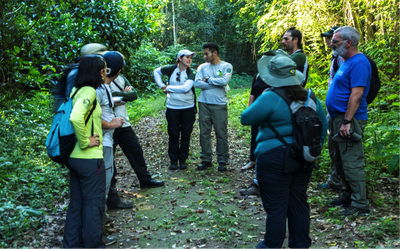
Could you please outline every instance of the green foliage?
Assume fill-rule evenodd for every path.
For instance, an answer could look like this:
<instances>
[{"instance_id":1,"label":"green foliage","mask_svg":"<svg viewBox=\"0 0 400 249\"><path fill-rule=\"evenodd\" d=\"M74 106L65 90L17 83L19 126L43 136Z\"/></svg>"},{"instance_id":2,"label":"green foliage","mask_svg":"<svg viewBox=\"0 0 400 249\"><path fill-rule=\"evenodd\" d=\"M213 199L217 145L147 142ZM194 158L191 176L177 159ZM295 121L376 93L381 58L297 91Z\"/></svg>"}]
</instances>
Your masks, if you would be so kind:
<instances>
[{"instance_id":1,"label":"green foliage","mask_svg":"<svg viewBox=\"0 0 400 249\"><path fill-rule=\"evenodd\" d=\"M130 53L139 47L142 41L157 30L160 18L159 8L161 2L157 0L151 1L140 0L134 1L123 0L109 1L49 1L45 2L35 0L28 4L16 1L9 1L5 4L0 13L2 21L0 25L0 30L2 41L0 45L0 52L1 58L9 58L5 60L0 60L1 99L11 99L31 89L49 87L46 82L52 78L54 73L61 71L62 67L73 62L74 58L79 55L80 48L86 43L95 42L107 45L110 50L117 50L129 57Z\"/></svg>"},{"instance_id":2,"label":"green foliage","mask_svg":"<svg viewBox=\"0 0 400 249\"><path fill-rule=\"evenodd\" d=\"M56 164L50 161L47 155L45 145L45 140L50 127L51 113L48 107L48 103L49 95L41 92L36 92L33 97L22 102L19 100L9 101L10 108L6 110L0 109L0 120L4 128L0 130L0 142L2 145L0 149L0 201L0 240L3 241L0 246L7 247L9 242L15 237L26 231L38 227L40 223L44 222L43 215L50 210L48 207L53 207L52 202L59 198L67 195L68 188L66 188L67 182L65 176L67 170Z\"/></svg>"}]
</instances>

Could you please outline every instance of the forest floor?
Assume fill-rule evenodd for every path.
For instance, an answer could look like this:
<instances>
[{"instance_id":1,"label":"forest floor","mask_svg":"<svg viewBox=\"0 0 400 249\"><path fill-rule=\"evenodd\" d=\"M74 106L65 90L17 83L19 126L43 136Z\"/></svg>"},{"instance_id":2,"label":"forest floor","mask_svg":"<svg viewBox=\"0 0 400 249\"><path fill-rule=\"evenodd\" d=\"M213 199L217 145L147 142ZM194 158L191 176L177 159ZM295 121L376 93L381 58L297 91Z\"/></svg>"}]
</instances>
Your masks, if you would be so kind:
<instances>
[{"instance_id":1,"label":"forest floor","mask_svg":"<svg viewBox=\"0 0 400 249\"><path fill-rule=\"evenodd\" d=\"M122 199L134 201L133 209L109 210L108 212L115 220L104 228L107 234L118 237L118 242L108 247L113 248L228 248L239 247L243 248L254 247L264 238L266 214L259 196L241 196L239 190L249 185L256 174L254 170L243 171L239 169L248 162L248 143L245 136L239 136L237 131L229 128L230 158L227 172L217 172L217 163L214 155L214 167L204 171L197 171L196 167L200 163L199 130L197 120L192 134L190 156L188 160L188 169L172 171L168 169L169 163L168 152L168 137L164 115L160 112L156 117L146 117L133 127L142 145L149 170L155 179L165 181L165 187L140 190L139 182L122 151L118 150L115 157L118 174L117 188ZM308 193L311 212L311 223L310 234L313 248L391 247L396 248L400 246L398 231L399 215L398 201L389 201L399 197L398 178L383 178L379 184L380 195L383 203L371 203L372 215L365 217L340 217L338 208L327 208L327 203L338 194L334 191L317 189L317 182L310 182ZM48 226L43 230L40 238L42 247L60 247L63 233L62 228L65 218L65 211L49 218ZM282 246L287 249L287 238ZM67 206L66 202L60 206ZM393 230L398 233L393 235Z\"/></svg>"}]
</instances>

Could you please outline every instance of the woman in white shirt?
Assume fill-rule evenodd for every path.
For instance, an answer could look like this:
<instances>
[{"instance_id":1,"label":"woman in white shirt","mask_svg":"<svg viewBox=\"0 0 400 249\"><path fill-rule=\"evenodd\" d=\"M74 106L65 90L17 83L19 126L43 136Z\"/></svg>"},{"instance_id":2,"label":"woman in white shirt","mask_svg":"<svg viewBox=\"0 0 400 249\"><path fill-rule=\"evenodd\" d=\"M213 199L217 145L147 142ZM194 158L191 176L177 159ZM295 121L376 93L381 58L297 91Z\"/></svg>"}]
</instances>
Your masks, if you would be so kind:
<instances>
[{"instance_id":1,"label":"woman in white shirt","mask_svg":"<svg viewBox=\"0 0 400 249\"><path fill-rule=\"evenodd\" d=\"M196 53L185 49L180 51L177 56L176 65L170 65L158 68L154 70L154 77L157 84L163 91L167 95L166 104L167 107L166 116L168 124L169 144L168 152L171 162L169 169L174 170L178 169L178 160L180 169L187 169L186 160L188 157L190 142L190 137L195 119L195 113L197 112L195 104L196 99L193 85L195 77L195 71L190 68L192 58L196 56ZM169 79L168 81L168 85L164 84L161 75L167 75Z\"/></svg>"}]
</instances>

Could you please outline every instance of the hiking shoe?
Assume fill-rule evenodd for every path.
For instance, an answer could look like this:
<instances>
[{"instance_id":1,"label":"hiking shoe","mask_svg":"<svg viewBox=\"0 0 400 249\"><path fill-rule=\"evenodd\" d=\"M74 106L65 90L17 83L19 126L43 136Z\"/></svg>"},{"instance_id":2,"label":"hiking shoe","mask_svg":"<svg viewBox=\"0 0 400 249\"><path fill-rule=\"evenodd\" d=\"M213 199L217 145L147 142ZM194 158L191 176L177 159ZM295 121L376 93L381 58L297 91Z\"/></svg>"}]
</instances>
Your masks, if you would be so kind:
<instances>
[{"instance_id":1,"label":"hiking shoe","mask_svg":"<svg viewBox=\"0 0 400 249\"><path fill-rule=\"evenodd\" d=\"M250 184L248 188L244 189L241 189L240 192L241 195L260 195L260 193L259 186L257 186L254 182Z\"/></svg>"},{"instance_id":2,"label":"hiking shoe","mask_svg":"<svg viewBox=\"0 0 400 249\"><path fill-rule=\"evenodd\" d=\"M177 170L178 168L177 161L171 161L171 163L169 167L170 170Z\"/></svg>"},{"instance_id":3,"label":"hiking shoe","mask_svg":"<svg viewBox=\"0 0 400 249\"><path fill-rule=\"evenodd\" d=\"M106 236L108 237L103 236L102 239L106 246L113 244L117 242L117 238L113 236Z\"/></svg>"},{"instance_id":4,"label":"hiking shoe","mask_svg":"<svg viewBox=\"0 0 400 249\"><path fill-rule=\"evenodd\" d=\"M187 169L186 161L180 161L179 165L179 169Z\"/></svg>"},{"instance_id":5,"label":"hiking shoe","mask_svg":"<svg viewBox=\"0 0 400 249\"><path fill-rule=\"evenodd\" d=\"M218 170L219 171L226 171L227 169L226 168L226 164L224 163L219 163Z\"/></svg>"},{"instance_id":6,"label":"hiking shoe","mask_svg":"<svg viewBox=\"0 0 400 249\"><path fill-rule=\"evenodd\" d=\"M331 206L336 206L345 207L349 207L351 203L350 201L345 201L339 198L334 200L328 205Z\"/></svg>"},{"instance_id":7,"label":"hiking shoe","mask_svg":"<svg viewBox=\"0 0 400 249\"><path fill-rule=\"evenodd\" d=\"M323 184L318 184L317 187L323 189L332 189L337 191L341 191L342 188L337 188L333 187L330 185L328 184L330 183L325 183Z\"/></svg>"},{"instance_id":8,"label":"hiking shoe","mask_svg":"<svg viewBox=\"0 0 400 249\"><path fill-rule=\"evenodd\" d=\"M353 206L350 206L350 207L340 212L341 215L346 216L354 215L357 216L368 216L370 214L370 210L368 209L363 209L357 208Z\"/></svg>"},{"instance_id":9,"label":"hiking shoe","mask_svg":"<svg viewBox=\"0 0 400 249\"><path fill-rule=\"evenodd\" d=\"M164 186L164 182L163 181L159 181L152 179L148 180L150 181L140 182L140 186L142 189L145 188L151 188L160 187Z\"/></svg>"},{"instance_id":10,"label":"hiking shoe","mask_svg":"<svg viewBox=\"0 0 400 249\"><path fill-rule=\"evenodd\" d=\"M209 162L203 161L197 168L197 170L204 170L209 167L213 167L212 166L211 162Z\"/></svg>"}]
</instances>

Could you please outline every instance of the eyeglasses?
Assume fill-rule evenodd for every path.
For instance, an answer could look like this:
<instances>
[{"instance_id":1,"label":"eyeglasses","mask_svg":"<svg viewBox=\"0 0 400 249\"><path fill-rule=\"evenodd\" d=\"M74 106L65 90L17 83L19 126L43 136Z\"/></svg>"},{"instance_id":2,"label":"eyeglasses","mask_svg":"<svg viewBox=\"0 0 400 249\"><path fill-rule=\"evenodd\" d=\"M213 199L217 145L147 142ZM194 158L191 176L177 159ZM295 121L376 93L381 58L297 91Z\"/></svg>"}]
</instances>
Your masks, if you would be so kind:
<instances>
[{"instance_id":1,"label":"eyeglasses","mask_svg":"<svg viewBox=\"0 0 400 249\"><path fill-rule=\"evenodd\" d=\"M180 72L178 72L177 75L176 81L180 82Z\"/></svg>"},{"instance_id":2,"label":"eyeglasses","mask_svg":"<svg viewBox=\"0 0 400 249\"><path fill-rule=\"evenodd\" d=\"M338 40L332 39L331 42L333 44L335 44L341 41L345 42L348 40Z\"/></svg>"}]
</instances>

